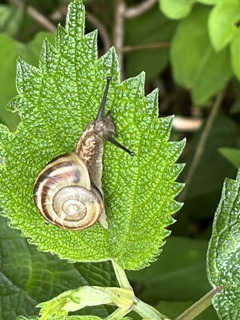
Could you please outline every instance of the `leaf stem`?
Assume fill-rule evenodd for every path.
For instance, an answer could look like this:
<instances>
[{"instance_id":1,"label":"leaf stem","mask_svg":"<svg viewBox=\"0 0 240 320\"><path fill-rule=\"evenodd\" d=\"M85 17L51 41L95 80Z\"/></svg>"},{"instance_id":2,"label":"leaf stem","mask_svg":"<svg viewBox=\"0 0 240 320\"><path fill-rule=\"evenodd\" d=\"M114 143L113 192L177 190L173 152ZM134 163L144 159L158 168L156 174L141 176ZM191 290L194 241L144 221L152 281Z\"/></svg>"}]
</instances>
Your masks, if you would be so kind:
<instances>
[{"instance_id":1,"label":"leaf stem","mask_svg":"<svg viewBox=\"0 0 240 320\"><path fill-rule=\"evenodd\" d=\"M139 299L137 298L135 298L135 304L132 310L139 314L142 318L149 319L164 320L168 320L169 318L160 313L160 312L151 306L145 303Z\"/></svg>"},{"instance_id":2,"label":"leaf stem","mask_svg":"<svg viewBox=\"0 0 240 320\"><path fill-rule=\"evenodd\" d=\"M181 315L176 318L176 320L191 320L195 318L212 304L212 299L215 295L215 294L219 292L219 288L217 287L210 291L204 296L181 314Z\"/></svg>"},{"instance_id":3,"label":"leaf stem","mask_svg":"<svg viewBox=\"0 0 240 320\"><path fill-rule=\"evenodd\" d=\"M118 281L120 287L123 288L127 288L132 289L132 288L129 282L125 272L124 269L123 269L119 266L115 260L112 260L112 262L115 274Z\"/></svg>"},{"instance_id":4,"label":"leaf stem","mask_svg":"<svg viewBox=\"0 0 240 320\"><path fill-rule=\"evenodd\" d=\"M123 317L131 311L128 310L123 308L119 308L117 309L111 314L106 318L104 319L107 320L113 320L125 318Z\"/></svg>"}]
</instances>

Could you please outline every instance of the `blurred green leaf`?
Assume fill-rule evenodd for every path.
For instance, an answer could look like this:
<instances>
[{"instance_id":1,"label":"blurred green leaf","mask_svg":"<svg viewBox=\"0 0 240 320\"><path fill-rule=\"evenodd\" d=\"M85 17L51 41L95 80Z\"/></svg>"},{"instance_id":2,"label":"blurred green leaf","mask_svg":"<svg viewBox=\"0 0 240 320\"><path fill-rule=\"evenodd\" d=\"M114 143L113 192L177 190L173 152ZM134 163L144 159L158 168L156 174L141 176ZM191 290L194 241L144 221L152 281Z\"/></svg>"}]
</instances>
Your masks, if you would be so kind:
<instances>
[{"instance_id":1,"label":"blurred green leaf","mask_svg":"<svg viewBox=\"0 0 240 320\"><path fill-rule=\"evenodd\" d=\"M216 119L212 127L199 164L191 181L191 187L188 193L188 197L193 197L204 193L204 194L221 189L224 180L227 174L231 174L235 175L233 168L228 162L219 155L218 149L222 147L237 147L240 143L240 137L237 124L228 117L220 114ZM192 162L198 146L200 137L204 128L204 126L194 137L191 142L191 147L186 155L184 159L187 163L180 178L184 180L187 173Z\"/></svg>"},{"instance_id":2,"label":"blurred green leaf","mask_svg":"<svg viewBox=\"0 0 240 320\"><path fill-rule=\"evenodd\" d=\"M213 46L217 51L221 50L229 44L235 33L239 33L238 26L237 28L237 23L239 23L240 17L240 4L238 0L229 0L227 1L220 1L211 12L209 18L209 31L211 42Z\"/></svg>"},{"instance_id":3,"label":"blurred green leaf","mask_svg":"<svg viewBox=\"0 0 240 320\"><path fill-rule=\"evenodd\" d=\"M203 4L212 5L217 4L219 1L220 0L198 0L196 1Z\"/></svg>"},{"instance_id":4,"label":"blurred green leaf","mask_svg":"<svg viewBox=\"0 0 240 320\"><path fill-rule=\"evenodd\" d=\"M231 42L231 58L233 71L239 81L240 79L240 43L240 34L238 31L233 38Z\"/></svg>"},{"instance_id":5,"label":"blurred green leaf","mask_svg":"<svg viewBox=\"0 0 240 320\"><path fill-rule=\"evenodd\" d=\"M165 15L172 19L179 19L184 17L188 15L190 12L195 1L196 0L177 0L179 1L171 0L159 0L160 6L160 8Z\"/></svg>"},{"instance_id":6,"label":"blurred green leaf","mask_svg":"<svg viewBox=\"0 0 240 320\"><path fill-rule=\"evenodd\" d=\"M236 168L240 168L240 151L239 149L229 148L220 148L219 151L223 156L233 164Z\"/></svg>"},{"instance_id":7,"label":"blurred green leaf","mask_svg":"<svg viewBox=\"0 0 240 320\"><path fill-rule=\"evenodd\" d=\"M211 226L214 213L220 197L222 185L226 175L230 177L234 177L236 173L236 169L224 158L218 153L219 148L223 147L236 148L240 143L240 137L237 124L227 116L220 115L216 119L211 129L200 161L190 182L190 186L184 200L184 205L180 212L178 221L172 228L174 234L182 235L197 234L202 237L209 238L211 234ZM181 174L180 181L185 181L190 166L199 144L199 140L202 133L203 127L200 131L195 133L191 140L189 147L181 161L186 162L186 166Z\"/></svg>"},{"instance_id":8,"label":"blurred green leaf","mask_svg":"<svg viewBox=\"0 0 240 320\"><path fill-rule=\"evenodd\" d=\"M195 104L201 105L207 102L207 100L224 88L224 87L232 75L232 71L230 61L230 53L228 48L223 49L223 50L217 54L211 45L208 34L207 22L210 10L208 8L200 7L196 7L189 16L180 23L173 41L171 49L171 56L174 78L178 84L190 90Z\"/></svg>"},{"instance_id":9,"label":"blurred green leaf","mask_svg":"<svg viewBox=\"0 0 240 320\"><path fill-rule=\"evenodd\" d=\"M157 261L149 267L137 272L128 272L129 278L133 284L137 296L148 303L155 304L161 301L183 301L196 300L205 294L210 288L207 279L205 268L206 268L206 264L205 260L207 248L207 241L189 239L177 237L169 237L165 245L164 249Z\"/></svg>"},{"instance_id":10,"label":"blurred green leaf","mask_svg":"<svg viewBox=\"0 0 240 320\"><path fill-rule=\"evenodd\" d=\"M23 13L22 9L18 8L17 6L5 5L0 5L0 32L4 32L7 35L11 36L15 36L19 32L23 17ZM0 42L1 44L1 39Z\"/></svg>"},{"instance_id":11,"label":"blurred green leaf","mask_svg":"<svg viewBox=\"0 0 240 320\"><path fill-rule=\"evenodd\" d=\"M0 34L0 84L1 91L0 98L0 121L8 126L11 130L15 130L17 124L19 120L18 114L11 113L4 108L8 102L16 93L15 83L16 67L16 60L23 46L12 39L8 36L4 34Z\"/></svg>"},{"instance_id":12,"label":"blurred green leaf","mask_svg":"<svg viewBox=\"0 0 240 320\"><path fill-rule=\"evenodd\" d=\"M61 260L55 255L48 253L42 253L37 250L35 246L29 244L25 239L21 237L20 232L9 228L6 224L6 219L0 216L0 240L1 244L0 249L1 266L0 277L0 307L2 320L15 320L18 315L28 316L38 314L38 310L35 308L38 303L48 300L65 291L84 285L114 286L118 285L110 262L99 263L71 264L65 260ZM98 315L105 317L109 315L109 311L113 309L105 306L99 306L94 308ZM89 313L93 312L93 308L87 308Z\"/></svg>"},{"instance_id":13,"label":"blurred green leaf","mask_svg":"<svg viewBox=\"0 0 240 320\"><path fill-rule=\"evenodd\" d=\"M240 294L239 290L240 282L240 222L240 170L237 175L236 180L226 179L224 183L221 197L214 219L212 235L209 245L207 257L207 269L209 281L213 288L219 287L219 293L216 294L212 300L213 305L218 313L220 319L239 319L240 315Z\"/></svg>"},{"instance_id":14,"label":"blurred green leaf","mask_svg":"<svg viewBox=\"0 0 240 320\"><path fill-rule=\"evenodd\" d=\"M126 24L126 42L127 46L141 45L143 49L138 51L131 51L126 53L126 70L128 76L135 76L144 70L146 73L146 78L151 79L163 71L169 61L169 54L170 42L177 26L177 23L168 19L162 14L159 11L158 7L156 5L154 8L148 11L139 17L134 19L128 20ZM144 48L144 45L153 44L151 43L160 44L165 44L168 46L161 48L150 49L148 48Z\"/></svg>"},{"instance_id":15,"label":"blurred green leaf","mask_svg":"<svg viewBox=\"0 0 240 320\"><path fill-rule=\"evenodd\" d=\"M24 57L28 62L34 65L37 65L39 60L39 52L41 48L43 39L47 37L53 42L54 37L52 34L40 32L36 36L32 41L25 45L16 41L10 37L4 34L0 34L0 85L1 89L0 102L0 122L6 124L11 131L15 131L20 119L18 113L9 112L6 108L6 106L9 101L16 93L15 83L16 71L16 60L18 56Z\"/></svg>"}]
</instances>

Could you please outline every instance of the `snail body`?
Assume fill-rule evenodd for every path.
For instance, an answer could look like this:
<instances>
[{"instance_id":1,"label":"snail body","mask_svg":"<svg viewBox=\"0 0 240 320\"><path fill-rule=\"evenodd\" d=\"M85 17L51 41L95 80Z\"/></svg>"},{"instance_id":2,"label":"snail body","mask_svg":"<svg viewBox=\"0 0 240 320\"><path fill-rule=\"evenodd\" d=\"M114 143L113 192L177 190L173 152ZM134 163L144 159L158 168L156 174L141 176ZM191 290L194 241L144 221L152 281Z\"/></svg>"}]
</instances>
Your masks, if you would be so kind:
<instances>
[{"instance_id":1,"label":"snail body","mask_svg":"<svg viewBox=\"0 0 240 320\"><path fill-rule=\"evenodd\" d=\"M34 188L34 198L36 206L45 219L49 222L61 228L73 230L80 230L89 227L98 221L101 223L104 228L108 228L108 224L104 206L104 196L102 188L102 177L103 167L102 160L104 148L104 139L108 140L132 155L133 153L113 139L111 135L116 135L115 130L114 123L109 111L105 117L104 112L108 90L109 88L110 78L107 78L107 83L101 105L96 119L89 124L81 135L76 148L75 153L69 153L58 156L48 163L46 167L41 171L36 181Z\"/></svg>"}]
</instances>

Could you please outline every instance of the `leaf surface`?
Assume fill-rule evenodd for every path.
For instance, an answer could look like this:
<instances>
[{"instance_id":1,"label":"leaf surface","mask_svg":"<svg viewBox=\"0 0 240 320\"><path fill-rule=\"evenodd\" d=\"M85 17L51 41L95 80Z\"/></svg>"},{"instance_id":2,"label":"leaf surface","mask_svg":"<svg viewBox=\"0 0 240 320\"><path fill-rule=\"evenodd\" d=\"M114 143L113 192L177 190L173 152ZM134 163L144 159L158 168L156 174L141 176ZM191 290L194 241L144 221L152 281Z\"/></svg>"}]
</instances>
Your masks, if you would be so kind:
<instances>
[{"instance_id":1,"label":"leaf surface","mask_svg":"<svg viewBox=\"0 0 240 320\"><path fill-rule=\"evenodd\" d=\"M9 108L19 111L22 120L15 133L10 133L4 125L0 127L1 140L0 145L0 155L3 160L0 173L0 198L4 213L9 218L11 226L21 230L23 235L29 238L40 250L53 252L72 261L100 261L114 259L125 269L136 269L144 267L158 255L164 239L170 233L164 228L174 221L171 215L182 206L173 199L180 191L183 186L175 181L183 166L175 163L183 148L185 142L168 142L172 117L158 119L157 91L144 97L144 74L120 83L118 61L114 49L110 49L103 57L97 59L97 32L84 35L84 8L80 0L70 3L66 29L58 27L55 47L46 40L43 45L38 69L19 59L17 70L17 83L18 95L11 101ZM116 123L119 141L135 152L135 156L131 157L120 149L107 143L103 161L104 165L103 186L109 229L105 229L98 223L89 228L79 231L63 230L51 224L47 225L35 206L33 199L33 188L38 174L51 159L60 154L74 151L79 137L88 123L95 118L102 98L107 76L112 77L106 108L111 110Z\"/></svg>"},{"instance_id":2,"label":"leaf surface","mask_svg":"<svg viewBox=\"0 0 240 320\"><path fill-rule=\"evenodd\" d=\"M236 180L226 179L223 188L220 202L215 215L213 226L212 236L209 245L207 257L207 268L209 281L213 287L219 287L219 293L215 295L212 302L218 314L220 319L238 319L240 316L239 308L240 295L239 291L240 281L240 235L239 231L240 221L240 172L238 172Z\"/></svg>"}]
</instances>

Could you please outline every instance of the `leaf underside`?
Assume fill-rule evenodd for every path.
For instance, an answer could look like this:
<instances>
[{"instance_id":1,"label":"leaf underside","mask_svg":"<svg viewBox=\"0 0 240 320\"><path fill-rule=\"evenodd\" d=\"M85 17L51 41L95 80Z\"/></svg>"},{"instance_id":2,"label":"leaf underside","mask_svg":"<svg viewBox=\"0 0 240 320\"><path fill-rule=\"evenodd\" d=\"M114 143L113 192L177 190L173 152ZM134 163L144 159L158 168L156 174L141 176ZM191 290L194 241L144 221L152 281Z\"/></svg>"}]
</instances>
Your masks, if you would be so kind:
<instances>
[{"instance_id":1,"label":"leaf underside","mask_svg":"<svg viewBox=\"0 0 240 320\"><path fill-rule=\"evenodd\" d=\"M170 233L164 228L174 222L171 215L182 206L173 199L182 190L182 184L174 182L183 166L175 163L184 147L184 142L169 142L172 117L158 119L158 95L156 90L144 97L144 73L120 83L117 56L113 48L98 60L97 53L97 32L84 35L85 12L81 0L71 2L68 13L66 29L58 26L55 47L45 40L40 55L39 68L34 67L19 59L17 67L17 84L18 96L12 99L8 107L21 115L21 122L14 134L4 126L0 127L1 140L0 145L0 156L2 163L0 170L0 201L11 226L21 230L23 235L32 243L36 244L40 250L53 252L64 258L74 261L99 261L114 259L125 269L136 269L144 267L158 255L164 239ZM103 189L105 193L105 205L110 229L105 230L99 223L80 231L73 231L61 229L51 224L47 224L36 208L33 199L33 188L37 175L51 159L60 154L74 151L79 137L87 124L95 118L102 98L107 76L112 76L106 109L111 109L119 137L119 141L135 152L134 158L106 142L104 160Z\"/></svg>"},{"instance_id":2,"label":"leaf underside","mask_svg":"<svg viewBox=\"0 0 240 320\"><path fill-rule=\"evenodd\" d=\"M207 260L208 264L208 278L213 287L219 286L220 292L213 299L213 304L218 314L220 319L240 319L240 304L239 306L240 296L239 290L240 282L240 235L239 231L240 211L240 172L239 170L236 180L226 179L224 183L221 199L215 215L213 226L213 233L209 244Z\"/></svg>"}]
</instances>

